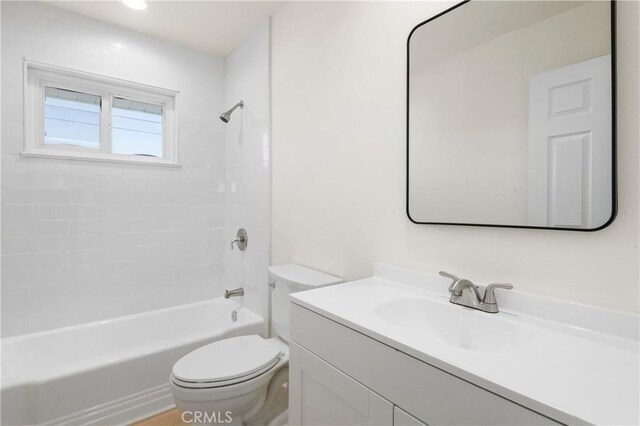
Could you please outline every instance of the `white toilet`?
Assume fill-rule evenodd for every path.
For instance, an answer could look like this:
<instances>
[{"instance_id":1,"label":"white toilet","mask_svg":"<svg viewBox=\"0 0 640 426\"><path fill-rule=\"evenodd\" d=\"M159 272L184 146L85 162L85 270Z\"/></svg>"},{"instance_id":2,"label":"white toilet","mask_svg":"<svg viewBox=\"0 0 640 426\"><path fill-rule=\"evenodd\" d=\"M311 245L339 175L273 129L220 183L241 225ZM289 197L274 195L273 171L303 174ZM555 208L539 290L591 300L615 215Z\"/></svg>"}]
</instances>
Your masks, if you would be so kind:
<instances>
[{"instance_id":1,"label":"white toilet","mask_svg":"<svg viewBox=\"0 0 640 426\"><path fill-rule=\"evenodd\" d=\"M340 283L342 279L295 264L287 264L269 267L271 294L271 324L276 337L268 339L255 335L228 338L204 346L184 356L174 365L170 378L170 384L176 406L187 414L187 419L194 423L267 425L286 424L286 412L288 404L289 318L289 294L300 291Z\"/></svg>"}]
</instances>

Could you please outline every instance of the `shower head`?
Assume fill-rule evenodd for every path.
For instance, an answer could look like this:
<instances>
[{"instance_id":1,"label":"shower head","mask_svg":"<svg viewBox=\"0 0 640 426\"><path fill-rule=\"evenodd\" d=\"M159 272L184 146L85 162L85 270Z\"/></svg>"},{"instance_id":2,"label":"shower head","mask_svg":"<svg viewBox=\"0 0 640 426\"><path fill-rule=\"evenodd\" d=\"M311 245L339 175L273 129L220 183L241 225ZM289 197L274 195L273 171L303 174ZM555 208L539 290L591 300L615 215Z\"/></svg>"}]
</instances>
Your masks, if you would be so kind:
<instances>
[{"instance_id":1,"label":"shower head","mask_svg":"<svg viewBox=\"0 0 640 426\"><path fill-rule=\"evenodd\" d=\"M239 102L230 109L220 115L220 118L223 122L228 123L230 119L231 115L235 109L239 108L238 107L242 109L244 107L244 103L242 100Z\"/></svg>"}]
</instances>

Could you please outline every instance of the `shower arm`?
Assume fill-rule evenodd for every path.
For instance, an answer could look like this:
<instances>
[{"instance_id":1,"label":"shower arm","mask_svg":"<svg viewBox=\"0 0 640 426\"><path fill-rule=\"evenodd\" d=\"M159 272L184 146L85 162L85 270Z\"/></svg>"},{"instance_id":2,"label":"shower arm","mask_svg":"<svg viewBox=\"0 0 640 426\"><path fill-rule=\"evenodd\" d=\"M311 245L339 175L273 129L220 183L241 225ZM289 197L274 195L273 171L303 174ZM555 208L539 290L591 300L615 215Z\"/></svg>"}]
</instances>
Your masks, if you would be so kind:
<instances>
[{"instance_id":1,"label":"shower arm","mask_svg":"<svg viewBox=\"0 0 640 426\"><path fill-rule=\"evenodd\" d=\"M229 110L228 109L227 113L230 114L238 108L238 107L242 109L244 106L244 101L242 100L235 105Z\"/></svg>"}]
</instances>

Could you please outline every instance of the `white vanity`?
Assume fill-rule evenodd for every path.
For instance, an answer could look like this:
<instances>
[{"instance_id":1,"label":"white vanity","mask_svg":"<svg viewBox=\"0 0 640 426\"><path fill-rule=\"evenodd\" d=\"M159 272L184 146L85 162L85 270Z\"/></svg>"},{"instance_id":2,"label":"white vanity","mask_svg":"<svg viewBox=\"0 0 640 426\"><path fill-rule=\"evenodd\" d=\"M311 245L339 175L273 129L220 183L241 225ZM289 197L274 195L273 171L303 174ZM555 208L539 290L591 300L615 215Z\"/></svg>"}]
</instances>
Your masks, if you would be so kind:
<instances>
[{"instance_id":1,"label":"white vanity","mask_svg":"<svg viewBox=\"0 0 640 426\"><path fill-rule=\"evenodd\" d=\"M500 313L491 314L449 303L448 280L437 275L377 264L373 277L336 286L294 294L291 306L292 342L290 352L290 424L359 425L452 425L639 424L639 385L638 316L512 291L495 291Z\"/></svg>"}]
</instances>

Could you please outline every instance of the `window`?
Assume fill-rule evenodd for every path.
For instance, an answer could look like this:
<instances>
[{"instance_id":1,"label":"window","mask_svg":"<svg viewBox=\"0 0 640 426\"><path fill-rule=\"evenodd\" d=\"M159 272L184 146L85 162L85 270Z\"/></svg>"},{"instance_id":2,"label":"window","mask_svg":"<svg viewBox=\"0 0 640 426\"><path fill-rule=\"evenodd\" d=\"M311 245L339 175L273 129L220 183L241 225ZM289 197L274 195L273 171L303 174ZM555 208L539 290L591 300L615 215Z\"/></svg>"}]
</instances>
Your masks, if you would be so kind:
<instances>
[{"instance_id":1,"label":"window","mask_svg":"<svg viewBox=\"0 0 640 426\"><path fill-rule=\"evenodd\" d=\"M44 116L44 145L61 145L80 146L96 149L100 148L100 127L101 97L94 95L49 87L45 87Z\"/></svg>"},{"instance_id":2,"label":"window","mask_svg":"<svg viewBox=\"0 0 640 426\"><path fill-rule=\"evenodd\" d=\"M120 98L113 98L112 143L113 152L123 154L161 157L163 150L163 106Z\"/></svg>"},{"instance_id":3,"label":"window","mask_svg":"<svg viewBox=\"0 0 640 426\"><path fill-rule=\"evenodd\" d=\"M27 133L25 139L25 156L39 156L106 161L130 162L154 164L176 165L177 155L176 118L175 109L177 92L39 64L26 63L25 116Z\"/></svg>"}]
</instances>

